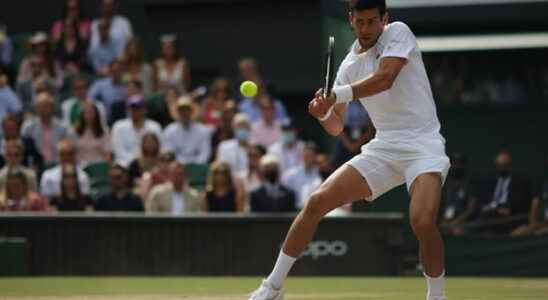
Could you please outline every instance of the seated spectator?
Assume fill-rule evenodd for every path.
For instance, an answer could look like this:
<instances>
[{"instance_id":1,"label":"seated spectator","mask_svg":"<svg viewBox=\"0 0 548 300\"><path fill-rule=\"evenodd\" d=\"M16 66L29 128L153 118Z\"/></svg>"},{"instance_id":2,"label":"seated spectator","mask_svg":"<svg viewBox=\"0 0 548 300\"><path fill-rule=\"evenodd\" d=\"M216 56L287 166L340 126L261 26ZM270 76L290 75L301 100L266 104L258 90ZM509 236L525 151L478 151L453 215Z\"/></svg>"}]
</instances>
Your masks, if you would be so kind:
<instances>
[{"instance_id":1,"label":"seated spectator","mask_svg":"<svg viewBox=\"0 0 548 300\"><path fill-rule=\"evenodd\" d=\"M235 138L228 140L222 141L218 146L216 157L216 160L228 163L233 173L237 174L246 170L248 166L248 153L250 130L250 124L248 118L242 114L237 114L233 120L232 126Z\"/></svg>"},{"instance_id":2,"label":"seated spectator","mask_svg":"<svg viewBox=\"0 0 548 300\"><path fill-rule=\"evenodd\" d=\"M77 135L76 144L78 155L78 160L82 165L86 165L90 163L109 160L111 152L110 137L106 129L103 125L100 119L100 114L96 105L90 101L87 101L83 106L79 118L74 127Z\"/></svg>"},{"instance_id":3,"label":"seated spectator","mask_svg":"<svg viewBox=\"0 0 548 300\"><path fill-rule=\"evenodd\" d=\"M27 167L32 168L37 172L42 170L44 163L42 156L37 149L33 139L28 137L21 137L21 124L20 118L13 114L7 114L2 121L2 133L3 137L0 141L0 166L4 166L5 162L5 145L7 141L14 140L19 141L23 145L24 151L22 159L22 164Z\"/></svg>"},{"instance_id":4,"label":"seated spectator","mask_svg":"<svg viewBox=\"0 0 548 300\"><path fill-rule=\"evenodd\" d=\"M7 113L13 113L18 114L22 112L22 103L18 97L9 85L8 75L5 71L5 68L0 65L0 120L2 120Z\"/></svg>"},{"instance_id":5,"label":"seated spectator","mask_svg":"<svg viewBox=\"0 0 548 300\"><path fill-rule=\"evenodd\" d=\"M99 18L94 20L91 25L91 44L99 42L101 35L99 25L102 19L106 19L110 25L109 28L109 36L116 40L121 42L120 46L123 51L127 43L133 35L132 27L130 21L124 16L116 14L117 8L117 4L115 0L101 0L101 14Z\"/></svg>"},{"instance_id":6,"label":"seated spectator","mask_svg":"<svg viewBox=\"0 0 548 300\"><path fill-rule=\"evenodd\" d=\"M156 134L149 132L144 135L142 139L141 150L139 156L130 163L129 168L129 173L132 181L136 179L141 177L145 172L150 172L156 166L159 161L160 155L160 142L158 137Z\"/></svg>"},{"instance_id":7,"label":"seated spectator","mask_svg":"<svg viewBox=\"0 0 548 300\"><path fill-rule=\"evenodd\" d=\"M95 209L98 211L144 211L143 203L140 197L134 194L131 190L130 178L128 170L122 166L117 164L112 166L109 172L110 184L110 192L100 197L97 201Z\"/></svg>"},{"instance_id":8,"label":"seated spectator","mask_svg":"<svg viewBox=\"0 0 548 300\"><path fill-rule=\"evenodd\" d=\"M57 92L62 87L64 79L62 68L58 61L55 60L54 54L47 34L43 32L36 32L29 40L31 51L21 62L19 69L17 80L17 85L20 86L28 82L35 82L39 80L49 80Z\"/></svg>"},{"instance_id":9,"label":"seated spectator","mask_svg":"<svg viewBox=\"0 0 548 300\"><path fill-rule=\"evenodd\" d=\"M251 191L255 190L260 186L261 182L261 177L259 167L260 159L266 154L266 150L263 146L259 145L253 145L248 148L248 156L249 164L248 168L237 173L238 178L240 179L243 185L246 195L249 195Z\"/></svg>"},{"instance_id":10,"label":"seated spectator","mask_svg":"<svg viewBox=\"0 0 548 300\"><path fill-rule=\"evenodd\" d=\"M109 69L109 65L114 61L122 57L126 41L111 35L110 32L110 25L111 27L110 19L102 17L99 21L98 25L99 33L99 40L92 39L88 51L88 57L96 74L107 77Z\"/></svg>"},{"instance_id":11,"label":"seated spectator","mask_svg":"<svg viewBox=\"0 0 548 300\"><path fill-rule=\"evenodd\" d=\"M285 186L289 188L295 193L296 199L296 205L298 208L302 208L308 199L309 195L304 193L303 190L305 187L313 182L322 182L317 164L317 148L315 143L311 142L307 142L304 146L303 151L301 155L302 159L302 164L299 164L282 174L281 181Z\"/></svg>"},{"instance_id":12,"label":"seated spectator","mask_svg":"<svg viewBox=\"0 0 548 300\"><path fill-rule=\"evenodd\" d=\"M65 30L66 23L67 19L76 24L77 34L80 40L85 41L89 39L91 23L90 19L84 13L79 0L66 0L63 9L63 13L62 18L55 21L51 29L51 35L54 42L56 43L62 39L62 34Z\"/></svg>"},{"instance_id":13,"label":"seated spectator","mask_svg":"<svg viewBox=\"0 0 548 300\"><path fill-rule=\"evenodd\" d=\"M76 147L72 141L68 140L61 140L58 144L59 161L58 165L45 171L44 172L40 180L40 194L50 199L54 197L59 197L61 193L62 167L66 165L75 165L77 169L78 182L81 189L82 194L88 195L90 188L89 179L86 173L78 166L76 158Z\"/></svg>"},{"instance_id":14,"label":"seated spectator","mask_svg":"<svg viewBox=\"0 0 548 300\"><path fill-rule=\"evenodd\" d=\"M152 91L153 71L151 65L144 60L144 49L141 42L138 38L134 37L127 43L122 59L125 71L123 77L124 82L138 81L142 83L142 93L146 96L150 95Z\"/></svg>"},{"instance_id":15,"label":"seated spectator","mask_svg":"<svg viewBox=\"0 0 548 300\"><path fill-rule=\"evenodd\" d=\"M481 198L481 209L479 217L480 221L493 220L506 220L510 217L528 214L531 198L531 191L529 181L517 174L512 172L512 159L510 153L506 151L502 151L497 154L495 162L497 173L496 177L488 180L485 185L483 194ZM523 220L514 220L498 225L496 228L488 229L489 233L508 233L510 229L523 224Z\"/></svg>"},{"instance_id":16,"label":"seated spectator","mask_svg":"<svg viewBox=\"0 0 548 300\"><path fill-rule=\"evenodd\" d=\"M66 74L73 75L77 74L82 70L87 68L87 45L86 41L81 39L78 33L78 25L75 20L67 19L63 31L61 35L61 39L57 42L55 51L54 53L55 57L60 64L63 70Z\"/></svg>"},{"instance_id":17,"label":"seated spectator","mask_svg":"<svg viewBox=\"0 0 548 300\"><path fill-rule=\"evenodd\" d=\"M361 152L361 147L371 139L372 139L375 133L374 128L369 118L368 112L364 109L362 104L357 101L352 101L347 106L344 121L344 128L338 137L338 139L335 147L334 160L334 164L337 168Z\"/></svg>"},{"instance_id":18,"label":"seated spectator","mask_svg":"<svg viewBox=\"0 0 548 300\"><path fill-rule=\"evenodd\" d=\"M203 164L207 163L211 153L211 134L208 128L201 124L192 121L192 103L188 98L183 96L178 103L179 116L180 120L171 124L164 130L163 137L163 147L164 151L170 151L175 153L177 161L184 163L198 163Z\"/></svg>"},{"instance_id":19,"label":"seated spectator","mask_svg":"<svg viewBox=\"0 0 548 300\"><path fill-rule=\"evenodd\" d=\"M35 171L30 168L25 167L21 164L23 159L24 147L22 143L18 140L7 140L4 145L4 155L6 160L6 164L0 171L0 190L4 188L7 180L7 175L11 172L21 172L25 177L27 181L27 186L31 192L37 192L37 180Z\"/></svg>"},{"instance_id":20,"label":"seated spectator","mask_svg":"<svg viewBox=\"0 0 548 300\"><path fill-rule=\"evenodd\" d=\"M243 81L252 81L256 83L264 86L266 90L272 91L273 87L271 83L268 79L263 78L260 72L258 63L256 59L251 57L244 57L239 60L237 64L238 64L238 68L239 74L237 79L235 83L237 84L236 89L238 91L240 86ZM240 97L238 100L242 100Z\"/></svg>"},{"instance_id":21,"label":"seated spectator","mask_svg":"<svg viewBox=\"0 0 548 300\"><path fill-rule=\"evenodd\" d=\"M522 225L512 230L511 236L520 236L534 234L540 235L541 234L548 234L548 156L547 154L544 164L544 176L540 185L533 199L529 215L528 224Z\"/></svg>"},{"instance_id":22,"label":"seated spectator","mask_svg":"<svg viewBox=\"0 0 548 300\"><path fill-rule=\"evenodd\" d=\"M276 156L280 164L280 170L282 174L288 170L293 167L297 167L302 165L302 154L304 146L303 142L297 138L297 130L295 126L290 122L282 126L282 130L281 139L271 145L268 149L268 153Z\"/></svg>"},{"instance_id":23,"label":"seated spectator","mask_svg":"<svg viewBox=\"0 0 548 300\"><path fill-rule=\"evenodd\" d=\"M258 84L259 90L256 96L252 98L246 97L239 103L238 108L239 112L243 113L248 116L251 122L254 123L260 120L262 115L260 99L266 94L268 94L264 89L260 83ZM285 108L281 101L270 96L270 97L274 107L274 115L276 120L282 124L286 123L290 121Z\"/></svg>"},{"instance_id":24,"label":"seated spectator","mask_svg":"<svg viewBox=\"0 0 548 300\"><path fill-rule=\"evenodd\" d=\"M67 99L62 102L61 110L63 123L68 127L73 127L77 122L79 120L82 109L87 101L93 101L99 112L100 119L103 126L107 126L107 113L105 107L102 102L95 101L87 97L88 89L88 81L85 77L81 76L75 78L72 82L72 97Z\"/></svg>"},{"instance_id":25,"label":"seated spectator","mask_svg":"<svg viewBox=\"0 0 548 300\"><path fill-rule=\"evenodd\" d=\"M478 201L474 185L472 183L468 166L468 160L460 154L456 154L451 157L451 168L445 184L445 206L441 222L441 228L445 233L455 235L460 235L464 234L464 230L463 226L468 222L472 221L476 217Z\"/></svg>"},{"instance_id":26,"label":"seated spectator","mask_svg":"<svg viewBox=\"0 0 548 300\"><path fill-rule=\"evenodd\" d=\"M180 93L185 94L190 91L191 82L190 81L190 69L188 61L185 58L181 57L176 44L177 40L175 34L169 34L161 36L161 56L155 60L153 67L154 67L154 90L157 92L165 92L170 87L176 87Z\"/></svg>"},{"instance_id":27,"label":"seated spectator","mask_svg":"<svg viewBox=\"0 0 548 300\"><path fill-rule=\"evenodd\" d=\"M96 80L91 86L88 92L88 97L96 102L101 102L105 107L110 120L113 104L125 101L128 95L127 87L122 80L122 64L120 60L115 60L110 64L109 77Z\"/></svg>"},{"instance_id":28,"label":"seated spectator","mask_svg":"<svg viewBox=\"0 0 548 300\"><path fill-rule=\"evenodd\" d=\"M280 183L279 178L279 164L276 157L271 155L266 155L261 159L260 166L261 174L264 179L263 184L256 190L250 193L250 202L251 212L291 212L296 210L296 205L295 194L292 190Z\"/></svg>"},{"instance_id":29,"label":"seated spectator","mask_svg":"<svg viewBox=\"0 0 548 300\"><path fill-rule=\"evenodd\" d=\"M135 191L143 200L147 201L149 198L149 194L152 188L158 185L168 182L169 178L169 167L172 162L175 162L175 157L174 153L170 152L165 152L160 154L158 162L151 171L142 173L142 176L135 181Z\"/></svg>"},{"instance_id":30,"label":"seated spectator","mask_svg":"<svg viewBox=\"0 0 548 300\"><path fill-rule=\"evenodd\" d=\"M210 87L208 96L203 100L202 105L202 122L210 127L215 130L222 122L222 115L225 105L226 101L228 101L230 96L230 85L227 79L223 78L216 78Z\"/></svg>"},{"instance_id":31,"label":"seated spectator","mask_svg":"<svg viewBox=\"0 0 548 300\"><path fill-rule=\"evenodd\" d=\"M5 186L3 190L0 190L0 211L48 211L48 205L47 200L42 197L38 194L29 190L26 177L21 171L16 171L8 173Z\"/></svg>"},{"instance_id":32,"label":"seated spectator","mask_svg":"<svg viewBox=\"0 0 548 300\"><path fill-rule=\"evenodd\" d=\"M116 122L113 126L111 134L111 142L116 161L123 166L127 166L138 156L142 142L142 137L148 132L161 136L161 126L156 122L147 118L146 117L147 112L145 100L142 96L137 95L128 99L127 105L128 107L130 117Z\"/></svg>"},{"instance_id":33,"label":"seated spectator","mask_svg":"<svg viewBox=\"0 0 548 300\"><path fill-rule=\"evenodd\" d=\"M54 210L63 211L76 211L93 210L93 202L89 196L82 194L77 177L77 168L73 165L67 164L62 167L61 192L60 196L53 197L49 204Z\"/></svg>"},{"instance_id":34,"label":"seated spectator","mask_svg":"<svg viewBox=\"0 0 548 300\"><path fill-rule=\"evenodd\" d=\"M211 141L212 143L211 149L217 149L220 142L227 140L233 139L234 135L232 127L234 117L237 112L236 107L236 103L232 100L226 101L223 109L221 118L221 122L213 133ZM212 157L212 160L215 160L215 157Z\"/></svg>"},{"instance_id":35,"label":"seated spectator","mask_svg":"<svg viewBox=\"0 0 548 300\"><path fill-rule=\"evenodd\" d=\"M253 124L252 123L250 140L251 144L259 144L268 147L270 146L280 139L281 135L281 123L274 118L274 106L272 101L269 96L265 94L259 97L259 101L261 109L261 119Z\"/></svg>"},{"instance_id":36,"label":"seated spectator","mask_svg":"<svg viewBox=\"0 0 548 300\"><path fill-rule=\"evenodd\" d=\"M210 166L203 203L205 211L216 212L230 212L243 211L245 207L245 197L243 189L241 189L235 181L230 167L227 163L219 161L215 161Z\"/></svg>"},{"instance_id":37,"label":"seated spectator","mask_svg":"<svg viewBox=\"0 0 548 300\"><path fill-rule=\"evenodd\" d=\"M170 178L169 182L155 187L150 194L150 198L147 202L148 207L146 211L157 212L168 212L174 215L180 215L184 213L200 211L200 197L198 191L188 186L186 178L185 167L181 162L173 162L169 168Z\"/></svg>"},{"instance_id":38,"label":"seated spectator","mask_svg":"<svg viewBox=\"0 0 548 300\"><path fill-rule=\"evenodd\" d=\"M6 67L11 65L12 64L13 54L13 45L11 39L8 35L6 25L2 23L0 23L0 66Z\"/></svg>"},{"instance_id":39,"label":"seated spectator","mask_svg":"<svg viewBox=\"0 0 548 300\"><path fill-rule=\"evenodd\" d=\"M34 143L38 148L45 162L55 161L57 157L57 145L61 140L69 138L74 138L74 133L58 119L54 117L54 99L52 94L47 92L42 92L37 97L36 110L38 116L28 120L24 123L22 131L22 136L30 138L34 141Z\"/></svg>"}]
</instances>

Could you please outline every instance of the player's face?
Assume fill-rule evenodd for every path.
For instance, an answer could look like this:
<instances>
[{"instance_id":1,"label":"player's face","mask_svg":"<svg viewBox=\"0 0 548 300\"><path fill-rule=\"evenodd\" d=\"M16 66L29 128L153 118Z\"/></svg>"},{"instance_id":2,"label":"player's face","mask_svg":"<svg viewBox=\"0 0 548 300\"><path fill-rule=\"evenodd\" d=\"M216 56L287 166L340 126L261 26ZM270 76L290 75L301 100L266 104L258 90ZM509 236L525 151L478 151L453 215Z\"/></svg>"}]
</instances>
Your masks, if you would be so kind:
<instances>
[{"instance_id":1,"label":"player's face","mask_svg":"<svg viewBox=\"0 0 548 300\"><path fill-rule=\"evenodd\" d=\"M362 48L369 48L374 45L379 37L388 21L388 17L385 13L382 17L377 8L372 8L374 9L355 10L350 13L350 23L353 30L359 41Z\"/></svg>"}]
</instances>

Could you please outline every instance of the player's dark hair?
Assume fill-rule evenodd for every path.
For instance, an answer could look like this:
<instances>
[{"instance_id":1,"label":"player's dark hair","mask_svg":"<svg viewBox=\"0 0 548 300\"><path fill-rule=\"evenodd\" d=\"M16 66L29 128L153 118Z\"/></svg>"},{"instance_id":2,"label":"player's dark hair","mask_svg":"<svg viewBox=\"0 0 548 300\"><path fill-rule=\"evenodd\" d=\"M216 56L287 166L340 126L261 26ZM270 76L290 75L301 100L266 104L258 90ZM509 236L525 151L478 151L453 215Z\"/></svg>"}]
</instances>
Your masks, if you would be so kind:
<instances>
[{"instance_id":1,"label":"player's dark hair","mask_svg":"<svg viewBox=\"0 0 548 300\"><path fill-rule=\"evenodd\" d=\"M377 8L381 17L385 15L386 11L386 1L384 0L350 0L349 3L349 10L352 14L353 11L358 11Z\"/></svg>"}]
</instances>

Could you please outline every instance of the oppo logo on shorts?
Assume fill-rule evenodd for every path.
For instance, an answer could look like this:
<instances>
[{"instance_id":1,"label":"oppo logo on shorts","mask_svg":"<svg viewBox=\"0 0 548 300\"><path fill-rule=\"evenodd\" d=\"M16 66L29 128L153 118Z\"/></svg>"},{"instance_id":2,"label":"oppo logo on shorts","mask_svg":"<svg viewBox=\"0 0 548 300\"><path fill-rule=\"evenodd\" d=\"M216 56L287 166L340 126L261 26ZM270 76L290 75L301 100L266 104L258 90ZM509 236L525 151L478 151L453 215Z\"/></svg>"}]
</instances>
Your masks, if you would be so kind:
<instances>
[{"instance_id":1,"label":"oppo logo on shorts","mask_svg":"<svg viewBox=\"0 0 548 300\"><path fill-rule=\"evenodd\" d=\"M338 240L334 241L315 241L311 242L301 255L303 257L309 256L313 259L317 259L321 257L330 256L337 257L341 257L347 254L349 248L347 243L343 241Z\"/></svg>"}]
</instances>

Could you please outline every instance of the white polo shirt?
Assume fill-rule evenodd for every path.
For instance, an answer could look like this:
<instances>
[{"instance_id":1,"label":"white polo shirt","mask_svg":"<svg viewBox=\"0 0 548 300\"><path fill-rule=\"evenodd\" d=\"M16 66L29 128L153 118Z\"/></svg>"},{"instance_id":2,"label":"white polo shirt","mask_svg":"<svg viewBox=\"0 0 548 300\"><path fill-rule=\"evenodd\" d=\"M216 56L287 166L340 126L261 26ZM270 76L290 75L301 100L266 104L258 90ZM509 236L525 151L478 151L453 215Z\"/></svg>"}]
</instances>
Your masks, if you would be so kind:
<instances>
[{"instance_id":1,"label":"white polo shirt","mask_svg":"<svg viewBox=\"0 0 548 300\"><path fill-rule=\"evenodd\" d=\"M382 57L399 57L407 59L407 63L402 69L390 89L372 96L359 99L367 111L377 131L376 138L389 142L415 141L419 139L443 138L439 132L440 127L430 85L419 48L415 37L407 25L401 22L393 22L385 27L375 46L363 53L358 53L360 48L359 41L355 41L346 57L340 65L334 86L346 85L366 78L375 72L379 67Z\"/></svg>"}]
</instances>

